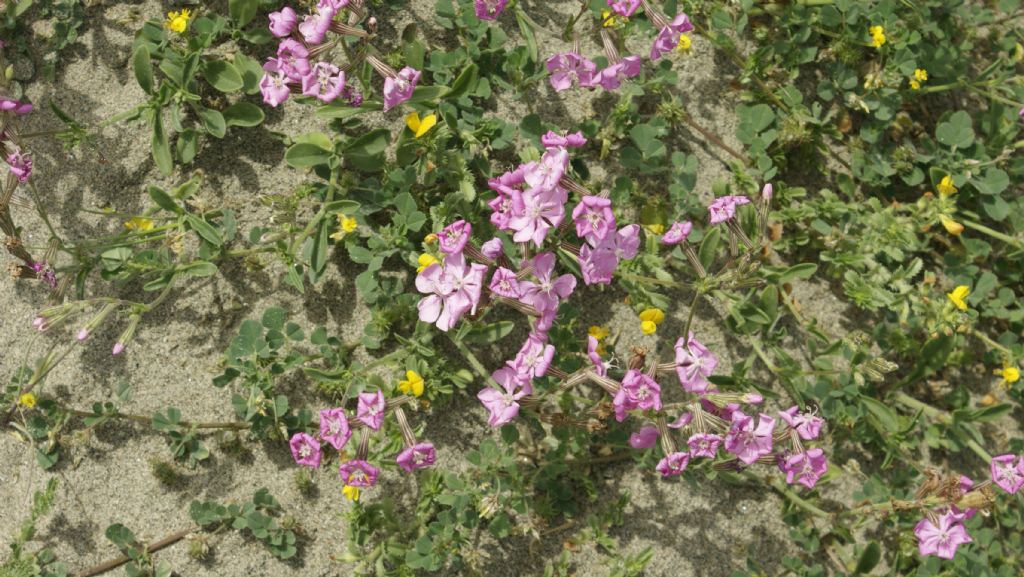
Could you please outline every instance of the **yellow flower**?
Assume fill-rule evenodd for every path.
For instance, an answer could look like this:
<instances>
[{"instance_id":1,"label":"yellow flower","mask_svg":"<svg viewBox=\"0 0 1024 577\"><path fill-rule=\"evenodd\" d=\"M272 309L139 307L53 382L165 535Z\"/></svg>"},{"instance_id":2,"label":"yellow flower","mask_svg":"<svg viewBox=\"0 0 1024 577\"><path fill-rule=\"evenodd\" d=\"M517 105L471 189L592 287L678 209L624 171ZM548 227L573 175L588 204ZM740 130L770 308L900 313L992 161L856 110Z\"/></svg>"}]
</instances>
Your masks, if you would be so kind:
<instances>
[{"instance_id":1,"label":"yellow flower","mask_svg":"<svg viewBox=\"0 0 1024 577\"><path fill-rule=\"evenodd\" d=\"M955 186L952 177L949 175L945 175L942 179L938 185L937 189L941 196L945 197L956 193L958 190Z\"/></svg>"},{"instance_id":2,"label":"yellow flower","mask_svg":"<svg viewBox=\"0 0 1024 577\"><path fill-rule=\"evenodd\" d=\"M358 225L357 221L354 218L348 217L342 214L337 214L339 230L329 236L331 237L329 238L340 241L348 234L352 233L357 229Z\"/></svg>"},{"instance_id":3,"label":"yellow flower","mask_svg":"<svg viewBox=\"0 0 1024 577\"><path fill-rule=\"evenodd\" d=\"M428 115L421 119L416 112L411 112L406 118L406 124L410 130L414 133L415 138L420 138L430 130L437 123L437 118L435 114Z\"/></svg>"},{"instance_id":4,"label":"yellow flower","mask_svg":"<svg viewBox=\"0 0 1024 577\"><path fill-rule=\"evenodd\" d=\"M663 224L654 223L656 224L650 224L646 225L646 228L653 233L657 235L663 235L665 228Z\"/></svg>"},{"instance_id":5,"label":"yellow flower","mask_svg":"<svg viewBox=\"0 0 1024 577\"><path fill-rule=\"evenodd\" d=\"M1002 370L1002 374L1003 380L1007 383L1012 383L1017 382L1020 378L1020 374L1019 370L1015 367L1011 366L1007 366Z\"/></svg>"},{"instance_id":6,"label":"yellow flower","mask_svg":"<svg viewBox=\"0 0 1024 577\"><path fill-rule=\"evenodd\" d=\"M423 253L418 258L418 264L417 273L421 272L431 265L439 262L437 258L427 253Z\"/></svg>"},{"instance_id":7,"label":"yellow flower","mask_svg":"<svg viewBox=\"0 0 1024 577\"><path fill-rule=\"evenodd\" d=\"M600 341L610 336L610 330L603 326L593 325L588 328L588 335L593 337Z\"/></svg>"},{"instance_id":8,"label":"yellow flower","mask_svg":"<svg viewBox=\"0 0 1024 577\"><path fill-rule=\"evenodd\" d=\"M915 90L919 90L921 85L919 84L921 83L916 80L912 79L909 82L911 89Z\"/></svg>"},{"instance_id":9,"label":"yellow flower","mask_svg":"<svg viewBox=\"0 0 1024 577\"><path fill-rule=\"evenodd\" d=\"M689 36L685 34L681 34L677 46L677 50L680 52L685 52L689 51L692 45L692 42Z\"/></svg>"},{"instance_id":10,"label":"yellow flower","mask_svg":"<svg viewBox=\"0 0 1024 577\"><path fill-rule=\"evenodd\" d=\"M927 70L918 68L914 72L914 79L920 82L928 81L928 75Z\"/></svg>"},{"instance_id":11,"label":"yellow flower","mask_svg":"<svg viewBox=\"0 0 1024 577\"><path fill-rule=\"evenodd\" d=\"M664 312L656 308L651 308L643 310L639 315L641 322L641 329L644 334L651 334L656 332L658 325L664 321L665 316Z\"/></svg>"},{"instance_id":12,"label":"yellow flower","mask_svg":"<svg viewBox=\"0 0 1024 577\"><path fill-rule=\"evenodd\" d=\"M140 232L148 232L154 229L154 221L150 219L141 217L134 217L123 223L125 228L131 231Z\"/></svg>"},{"instance_id":13,"label":"yellow flower","mask_svg":"<svg viewBox=\"0 0 1024 577\"><path fill-rule=\"evenodd\" d=\"M179 34L185 32L191 15L189 9L183 9L179 12L173 11L167 13L167 19L165 23L165 27Z\"/></svg>"},{"instance_id":14,"label":"yellow flower","mask_svg":"<svg viewBox=\"0 0 1024 577\"><path fill-rule=\"evenodd\" d=\"M415 371L409 369L406 373L406 380L401 380L398 385L401 392L405 394L411 394L416 397L422 396L424 389L424 379Z\"/></svg>"},{"instance_id":15,"label":"yellow flower","mask_svg":"<svg viewBox=\"0 0 1024 577\"><path fill-rule=\"evenodd\" d=\"M37 402L36 396L33 393L29 392L21 395L19 398L18 404L26 408L31 409L35 407Z\"/></svg>"},{"instance_id":16,"label":"yellow flower","mask_svg":"<svg viewBox=\"0 0 1024 577\"><path fill-rule=\"evenodd\" d=\"M968 310L968 306L964 299L966 299L970 292L969 288L965 285L961 285L956 287L953 291L947 294L948 299L960 310L964 311Z\"/></svg>"},{"instance_id":17,"label":"yellow flower","mask_svg":"<svg viewBox=\"0 0 1024 577\"><path fill-rule=\"evenodd\" d=\"M872 37L872 47L879 48L886 43L886 38L883 26L870 26L869 31Z\"/></svg>"},{"instance_id":18,"label":"yellow flower","mask_svg":"<svg viewBox=\"0 0 1024 577\"><path fill-rule=\"evenodd\" d=\"M956 236L958 236L962 233L964 229L963 225L945 216L940 216L940 220L942 224L949 234Z\"/></svg>"},{"instance_id":19,"label":"yellow flower","mask_svg":"<svg viewBox=\"0 0 1024 577\"><path fill-rule=\"evenodd\" d=\"M345 497L349 500L354 502L359 500L360 494L360 488L346 485L343 488L343 493Z\"/></svg>"},{"instance_id":20,"label":"yellow flower","mask_svg":"<svg viewBox=\"0 0 1024 577\"><path fill-rule=\"evenodd\" d=\"M617 17L613 15L611 11L606 9L607 10L602 10L601 15L603 23L603 27L607 28L614 27L621 23L624 24L628 22L628 18L624 17Z\"/></svg>"},{"instance_id":21,"label":"yellow flower","mask_svg":"<svg viewBox=\"0 0 1024 577\"><path fill-rule=\"evenodd\" d=\"M644 335L649 335L655 333L657 329L657 324L651 321L641 321L641 329Z\"/></svg>"},{"instance_id":22,"label":"yellow flower","mask_svg":"<svg viewBox=\"0 0 1024 577\"><path fill-rule=\"evenodd\" d=\"M432 244L438 241L438 235L434 233L430 233L424 238L424 242L428 244Z\"/></svg>"}]
</instances>

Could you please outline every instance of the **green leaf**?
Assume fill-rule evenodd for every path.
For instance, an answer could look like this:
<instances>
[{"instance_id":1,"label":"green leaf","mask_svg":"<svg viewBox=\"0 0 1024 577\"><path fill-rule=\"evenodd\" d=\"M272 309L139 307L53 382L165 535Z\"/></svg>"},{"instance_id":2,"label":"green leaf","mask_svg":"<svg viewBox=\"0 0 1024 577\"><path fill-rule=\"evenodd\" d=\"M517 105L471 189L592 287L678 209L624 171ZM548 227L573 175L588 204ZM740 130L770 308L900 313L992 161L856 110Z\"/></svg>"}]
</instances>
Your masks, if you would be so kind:
<instances>
[{"instance_id":1,"label":"green leaf","mask_svg":"<svg viewBox=\"0 0 1024 577\"><path fill-rule=\"evenodd\" d=\"M326 214L335 214L339 213L349 215L356 213L360 206L358 202L351 200L336 200L328 203L323 207Z\"/></svg>"},{"instance_id":2,"label":"green leaf","mask_svg":"<svg viewBox=\"0 0 1024 577\"><path fill-rule=\"evenodd\" d=\"M371 131L353 141L345 148L345 158L358 169L370 172L382 169L385 161L384 154L390 141L390 131L383 128Z\"/></svg>"},{"instance_id":3,"label":"green leaf","mask_svg":"<svg viewBox=\"0 0 1024 577\"><path fill-rule=\"evenodd\" d=\"M710 230L706 230L704 237L699 250L698 256L701 263L705 269L710 269L715 259L720 239L720 227L711 227Z\"/></svg>"},{"instance_id":4,"label":"green leaf","mask_svg":"<svg viewBox=\"0 0 1024 577\"><path fill-rule=\"evenodd\" d=\"M326 165L332 154L332 152L314 144L300 142L289 147L285 153L285 159L286 163L295 168L302 168L319 165Z\"/></svg>"},{"instance_id":5,"label":"green leaf","mask_svg":"<svg viewBox=\"0 0 1024 577\"><path fill-rule=\"evenodd\" d=\"M152 150L152 156L159 171L166 176L172 172L173 168L173 162L167 135L164 129L161 112L158 108L153 115L153 133L151 146Z\"/></svg>"},{"instance_id":6,"label":"green leaf","mask_svg":"<svg viewBox=\"0 0 1024 577\"><path fill-rule=\"evenodd\" d=\"M188 128L178 133L176 141L176 148L179 160L184 164L192 162L198 150L198 131L192 128Z\"/></svg>"},{"instance_id":7,"label":"green leaf","mask_svg":"<svg viewBox=\"0 0 1024 577\"><path fill-rule=\"evenodd\" d=\"M243 54L239 53L235 55L233 63L243 82L243 91L247 94L254 94L260 91L259 84L264 72L259 61Z\"/></svg>"},{"instance_id":8,"label":"green leaf","mask_svg":"<svg viewBox=\"0 0 1024 577\"><path fill-rule=\"evenodd\" d=\"M279 307L272 307L265 310L261 320L262 326L268 329L272 329L281 330L284 326L286 314L285 310Z\"/></svg>"},{"instance_id":9,"label":"green leaf","mask_svg":"<svg viewBox=\"0 0 1024 577\"><path fill-rule=\"evenodd\" d=\"M217 273L218 269L216 265L207 261L195 261L179 268L178 271L188 274L195 277L208 277Z\"/></svg>"},{"instance_id":10,"label":"green leaf","mask_svg":"<svg viewBox=\"0 0 1024 577\"><path fill-rule=\"evenodd\" d=\"M176 204L174 200L164 191L158 187L150 185L152 186L147 187L147 192L151 198L160 208L180 214L184 212L182 208Z\"/></svg>"},{"instance_id":11,"label":"green leaf","mask_svg":"<svg viewBox=\"0 0 1024 577\"><path fill-rule=\"evenodd\" d=\"M516 3L514 9L516 20L527 48L527 53L531 62L539 62L537 41L532 21L523 9L521 3Z\"/></svg>"},{"instance_id":12,"label":"green leaf","mask_svg":"<svg viewBox=\"0 0 1024 577\"><path fill-rule=\"evenodd\" d=\"M245 102L239 102L229 106L222 115L227 126L252 127L257 126L262 123L265 117L261 108L251 103Z\"/></svg>"},{"instance_id":13,"label":"green leaf","mask_svg":"<svg viewBox=\"0 0 1024 577\"><path fill-rule=\"evenodd\" d=\"M212 109L200 107L199 117L208 133L217 138L223 138L226 132L226 126L224 117L219 111Z\"/></svg>"},{"instance_id":14,"label":"green leaf","mask_svg":"<svg viewBox=\"0 0 1024 577\"><path fill-rule=\"evenodd\" d=\"M897 433L901 428L898 416L892 408L876 399L862 395L860 397L862 403L872 415L874 415L881 424L884 430L878 431L885 435Z\"/></svg>"},{"instance_id":15,"label":"green leaf","mask_svg":"<svg viewBox=\"0 0 1024 577\"><path fill-rule=\"evenodd\" d=\"M145 45L140 45L133 54L132 59L133 70L137 81L141 88L148 94L153 94L154 90L154 79L150 54L148 47Z\"/></svg>"},{"instance_id":16,"label":"green leaf","mask_svg":"<svg viewBox=\"0 0 1024 577\"><path fill-rule=\"evenodd\" d=\"M949 119L939 124L936 130L936 139L943 144L955 148L965 148L970 146L974 142L975 134L972 127L972 121L970 116L966 111L960 110L951 115Z\"/></svg>"},{"instance_id":17,"label":"green leaf","mask_svg":"<svg viewBox=\"0 0 1024 577\"><path fill-rule=\"evenodd\" d=\"M195 231L202 238L213 245L218 247L222 245L223 241L217 230L205 220L191 214L186 216L186 221L191 229Z\"/></svg>"},{"instance_id":18,"label":"green leaf","mask_svg":"<svg viewBox=\"0 0 1024 577\"><path fill-rule=\"evenodd\" d=\"M983 179L973 178L970 181L981 194L988 195L997 195L1003 192L1010 184L1010 179L1007 173L1001 169L992 167L987 169Z\"/></svg>"},{"instance_id":19,"label":"green leaf","mask_svg":"<svg viewBox=\"0 0 1024 577\"><path fill-rule=\"evenodd\" d=\"M216 89L221 92L227 93L236 91L240 89L244 86L243 80L240 74L232 64L223 60L210 60L204 62L202 66L203 74L207 81Z\"/></svg>"},{"instance_id":20,"label":"green leaf","mask_svg":"<svg viewBox=\"0 0 1024 577\"><path fill-rule=\"evenodd\" d=\"M461 72L448 91L443 97L445 99L456 99L467 93L475 83L478 70L476 64L470 62Z\"/></svg>"},{"instance_id":21,"label":"green leaf","mask_svg":"<svg viewBox=\"0 0 1024 577\"><path fill-rule=\"evenodd\" d=\"M251 21L257 12L259 2L256 0L229 0L228 4L230 17L237 22L236 23L239 28L243 27Z\"/></svg>"},{"instance_id":22,"label":"green leaf","mask_svg":"<svg viewBox=\"0 0 1024 577\"><path fill-rule=\"evenodd\" d=\"M503 338L512 332L516 324L512 321L505 320L481 326L476 326L469 330L462 338L463 342L471 344L488 344L493 343Z\"/></svg>"},{"instance_id":23,"label":"green leaf","mask_svg":"<svg viewBox=\"0 0 1024 577\"><path fill-rule=\"evenodd\" d=\"M854 571L855 574L866 574L873 570L879 562L881 557L881 548L877 542L871 541L864 550L861 555Z\"/></svg>"}]
</instances>

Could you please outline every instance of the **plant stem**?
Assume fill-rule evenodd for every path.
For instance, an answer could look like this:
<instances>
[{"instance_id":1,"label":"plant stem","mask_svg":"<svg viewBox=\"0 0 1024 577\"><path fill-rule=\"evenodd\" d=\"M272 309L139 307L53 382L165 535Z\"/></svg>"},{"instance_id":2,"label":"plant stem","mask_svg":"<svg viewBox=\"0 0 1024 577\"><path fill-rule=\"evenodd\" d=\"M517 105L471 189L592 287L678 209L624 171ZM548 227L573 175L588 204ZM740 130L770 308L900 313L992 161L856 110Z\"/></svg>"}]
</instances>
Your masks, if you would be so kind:
<instances>
[{"instance_id":1,"label":"plant stem","mask_svg":"<svg viewBox=\"0 0 1024 577\"><path fill-rule=\"evenodd\" d=\"M217 429L246 430L251 428L251 424L240 422L201 422L181 421L178 423L181 427L200 429ZM122 419L145 424L152 424L153 418L142 415L130 414L116 412L108 416L112 418ZM79 417L94 417L101 416L93 412L74 409L64 409L68 414Z\"/></svg>"},{"instance_id":2,"label":"plant stem","mask_svg":"<svg viewBox=\"0 0 1024 577\"><path fill-rule=\"evenodd\" d=\"M492 381L490 374L486 367L482 364L472 351L462 342L456 339L450 334L448 334L450 340L471 365L475 372L486 382L495 385ZM500 389L502 387L496 387Z\"/></svg>"},{"instance_id":3,"label":"plant stem","mask_svg":"<svg viewBox=\"0 0 1024 577\"><path fill-rule=\"evenodd\" d=\"M130 557L123 555L108 560L77 573L74 577L93 577L117 568L131 561ZM191 528L174 533L163 538L145 547L145 554L150 554L170 546L180 541L197 529L197 527L191 527Z\"/></svg>"},{"instance_id":4,"label":"plant stem","mask_svg":"<svg viewBox=\"0 0 1024 577\"><path fill-rule=\"evenodd\" d=\"M683 121L685 124L699 133L707 140L723 150L738 160L745 165L751 164L749 158L729 146L717 135L695 122L687 112L683 117Z\"/></svg>"},{"instance_id":5,"label":"plant stem","mask_svg":"<svg viewBox=\"0 0 1024 577\"><path fill-rule=\"evenodd\" d=\"M962 218L958 220L965 226L988 235L999 240L1001 240L1014 247L1019 249L1024 247L1020 240L995 230L976 222Z\"/></svg>"}]
</instances>

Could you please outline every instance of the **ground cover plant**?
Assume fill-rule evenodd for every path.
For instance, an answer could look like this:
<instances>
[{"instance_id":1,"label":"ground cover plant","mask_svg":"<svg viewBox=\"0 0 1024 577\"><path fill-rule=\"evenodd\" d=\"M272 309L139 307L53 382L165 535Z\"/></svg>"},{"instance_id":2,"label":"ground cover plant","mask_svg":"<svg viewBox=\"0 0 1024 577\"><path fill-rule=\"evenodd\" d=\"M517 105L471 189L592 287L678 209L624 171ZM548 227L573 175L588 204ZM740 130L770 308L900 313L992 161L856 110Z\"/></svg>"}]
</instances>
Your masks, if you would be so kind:
<instances>
[{"instance_id":1,"label":"ground cover plant","mask_svg":"<svg viewBox=\"0 0 1024 577\"><path fill-rule=\"evenodd\" d=\"M1022 575L1024 335L1024 7L1019 0L729 0L528 2L520 0L232 0L200 3L24 1L2 3L0 116L4 163L0 210L7 264L0 406L1 576L340 575Z\"/></svg>"}]
</instances>

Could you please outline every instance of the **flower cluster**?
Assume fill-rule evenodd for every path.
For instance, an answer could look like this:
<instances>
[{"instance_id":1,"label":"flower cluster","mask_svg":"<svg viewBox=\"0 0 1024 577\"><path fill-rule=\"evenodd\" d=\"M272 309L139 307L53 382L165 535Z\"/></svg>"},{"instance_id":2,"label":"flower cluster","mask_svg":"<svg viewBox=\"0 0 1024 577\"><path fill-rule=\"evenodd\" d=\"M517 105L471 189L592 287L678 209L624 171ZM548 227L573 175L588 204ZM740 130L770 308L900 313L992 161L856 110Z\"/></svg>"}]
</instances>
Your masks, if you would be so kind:
<instances>
[{"instance_id":1,"label":"flower cluster","mask_svg":"<svg viewBox=\"0 0 1024 577\"><path fill-rule=\"evenodd\" d=\"M362 104L363 96L355 85L347 82L346 72L365 59L383 78L383 109L386 111L410 99L422 73L408 66L397 72L378 58L366 42L369 33L357 26L365 15L361 2L350 0L320 0L301 20L295 10L287 6L269 16L271 33L280 40L275 57L268 58L263 67L265 73L259 84L265 103L275 107L287 100L291 94L302 94L328 104L342 98L355 108ZM333 48L339 44L341 35L359 38L359 45L354 51L354 60L340 66L330 61L329 56ZM329 32L339 37L328 38ZM371 18L369 22L372 28L375 21Z\"/></svg>"},{"instance_id":2,"label":"flower cluster","mask_svg":"<svg viewBox=\"0 0 1024 577\"><path fill-rule=\"evenodd\" d=\"M405 471L410 472L433 465L436 459L435 449L430 442L418 442L406 419L402 406L413 399L409 397L399 397L388 402L381 391L373 393L362 393L358 395L358 402L353 422L348 419L344 407L321 410L319 417L319 435L315 436L305 432L294 433L289 443L294 460L298 465L315 469L321 466L325 444L340 452L344 450L356 429L360 431L359 445L352 460L343 459L339 466L339 474L345 487L344 494L352 500L357 500L361 489L374 486L381 470L367 461L370 432L382 429L386 413L392 413L402 433L405 447L395 458L397 465Z\"/></svg>"}]
</instances>

